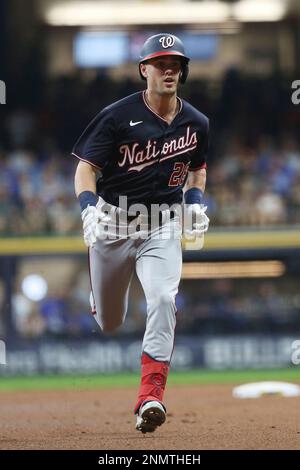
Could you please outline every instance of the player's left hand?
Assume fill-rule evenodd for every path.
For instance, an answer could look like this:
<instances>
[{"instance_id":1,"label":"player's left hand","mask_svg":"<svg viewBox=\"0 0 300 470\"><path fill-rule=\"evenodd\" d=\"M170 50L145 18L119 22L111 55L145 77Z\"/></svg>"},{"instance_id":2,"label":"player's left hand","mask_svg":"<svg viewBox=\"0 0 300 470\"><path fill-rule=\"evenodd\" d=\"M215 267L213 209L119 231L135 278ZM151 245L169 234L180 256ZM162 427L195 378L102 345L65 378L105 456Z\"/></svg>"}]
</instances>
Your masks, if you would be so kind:
<instances>
[{"instance_id":1,"label":"player's left hand","mask_svg":"<svg viewBox=\"0 0 300 470\"><path fill-rule=\"evenodd\" d=\"M202 204L191 204L186 206L186 216L184 222L184 235L191 237L201 237L208 229L210 220L206 214L207 207Z\"/></svg>"}]
</instances>

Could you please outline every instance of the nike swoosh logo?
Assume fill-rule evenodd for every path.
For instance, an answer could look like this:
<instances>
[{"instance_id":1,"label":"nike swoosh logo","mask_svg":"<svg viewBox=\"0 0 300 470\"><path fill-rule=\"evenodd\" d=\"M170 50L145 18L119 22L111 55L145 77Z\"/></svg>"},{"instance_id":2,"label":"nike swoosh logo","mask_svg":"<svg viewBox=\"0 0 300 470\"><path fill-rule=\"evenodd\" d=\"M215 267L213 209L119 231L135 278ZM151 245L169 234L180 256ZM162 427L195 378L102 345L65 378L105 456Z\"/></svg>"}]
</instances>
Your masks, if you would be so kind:
<instances>
[{"instance_id":1,"label":"nike swoosh logo","mask_svg":"<svg viewBox=\"0 0 300 470\"><path fill-rule=\"evenodd\" d=\"M130 126L134 126L139 124L144 122L142 121L133 122L131 119L130 124Z\"/></svg>"}]
</instances>

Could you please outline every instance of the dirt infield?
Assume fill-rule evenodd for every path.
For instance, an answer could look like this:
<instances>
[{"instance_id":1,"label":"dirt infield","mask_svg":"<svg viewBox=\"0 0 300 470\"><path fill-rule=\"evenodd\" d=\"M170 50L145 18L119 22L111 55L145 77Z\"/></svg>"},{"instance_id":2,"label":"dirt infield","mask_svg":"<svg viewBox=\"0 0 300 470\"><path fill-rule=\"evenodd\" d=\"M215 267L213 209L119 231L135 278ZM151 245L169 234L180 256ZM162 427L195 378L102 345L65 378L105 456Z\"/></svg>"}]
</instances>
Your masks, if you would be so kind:
<instances>
[{"instance_id":1,"label":"dirt infield","mask_svg":"<svg viewBox=\"0 0 300 470\"><path fill-rule=\"evenodd\" d=\"M135 398L136 389L107 389L74 391L2 392L0 398L1 432L0 439L0 449L55 449L142 450L165 449L169 450L234 449L300 449L300 398L285 398L274 396L263 397L257 400L243 400L233 399L231 395L232 387L227 385L186 386L170 386L165 396L168 414L166 423L153 434L142 435L134 429L134 418L131 411Z\"/></svg>"}]
</instances>

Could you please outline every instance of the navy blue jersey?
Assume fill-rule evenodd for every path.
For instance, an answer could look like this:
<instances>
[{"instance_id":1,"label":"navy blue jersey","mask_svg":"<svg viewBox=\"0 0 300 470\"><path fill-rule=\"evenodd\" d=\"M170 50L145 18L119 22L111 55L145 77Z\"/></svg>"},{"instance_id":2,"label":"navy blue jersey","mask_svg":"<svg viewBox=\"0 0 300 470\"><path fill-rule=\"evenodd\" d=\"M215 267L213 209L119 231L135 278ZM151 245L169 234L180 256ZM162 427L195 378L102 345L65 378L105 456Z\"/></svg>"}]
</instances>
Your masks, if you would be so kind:
<instances>
[{"instance_id":1,"label":"navy blue jersey","mask_svg":"<svg viewBox=\"0 0 300 470\"><path fill-rule=\"evenodd\" d=\"M189 171L194 171L206 167L206 158L208 147L208 118L184 100L179 99L179 111L170 125L150 108L143 91L131 95L112 104L101 111L91 122L75 144L72 154L81 160L87 162L99 170L100 177L97 181L97 192L106 202L118 206L119 196L127 196L127 204L142 203L146 205L168 203L166 204L181 203L182 199L182 189L184 185Z\"/></svg>"}]
</instances>

